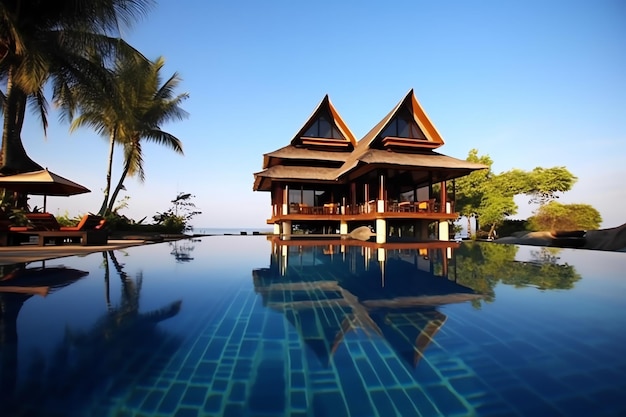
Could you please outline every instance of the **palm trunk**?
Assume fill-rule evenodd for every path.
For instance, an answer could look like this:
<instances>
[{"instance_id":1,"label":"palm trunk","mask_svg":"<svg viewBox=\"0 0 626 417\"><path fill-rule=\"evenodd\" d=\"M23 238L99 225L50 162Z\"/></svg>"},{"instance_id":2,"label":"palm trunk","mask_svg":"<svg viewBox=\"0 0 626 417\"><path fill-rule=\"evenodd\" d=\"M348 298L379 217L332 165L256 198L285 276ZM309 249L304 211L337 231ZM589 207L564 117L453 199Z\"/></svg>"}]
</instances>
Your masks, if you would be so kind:
<instances>
[{"instance_id":1,"label":"palm trunk","mask_svg":"<svg viewBox=\"0 0 626 417\"><path fill-rule=\"evenodd\" d=\"M123 186L123 184L128 173L130 166L127 161L127 163L125 163L124 169L116 187L109 201L107 212L107 213L111 213L113 211L113 207L117 198L117 197Z\"/></svg>"},{"instance_id":2,"label":"palm trunk","mask_svg":"<svg viewBox=\"0 0 626 417\"><path fill-rule=\"evenodd\" d=\"M0 173L6 175L41 170L43 168L28 157L21 140L21 134L27 102L27 96L23 91L12 84L12 74L9 70L7 86L6 99L4 106L4 119L2 141L2 151L0 157Z\"/></svg>"},{"instance_id":3,"label":"palm trunk","mask_svg":"<svg viewBox=\"0 0 626 417\"><path fill-rule=\"evenodd\" d=\"M109 262L107 252L102 252L105 272L104 278L105 282L105 300L108 313L113 310L110 297L110 273Z\"/></svg>"},{"instance_id":4,"label":"palm trunk","mask_svg":"<svg viewBox=\"0 0 626 417\"><path fill-rule=\"evenodd\" d=\"M117 128L114 129L110 136L109 150L108 165L107 170L106 185L104 191L104 197L103 202L100 209L98 213L99 215L103 216L107 214L107 209L109 200L109 196L111 184L112 169L114 150L115 141Z\"/></svg>"}]
</instances>

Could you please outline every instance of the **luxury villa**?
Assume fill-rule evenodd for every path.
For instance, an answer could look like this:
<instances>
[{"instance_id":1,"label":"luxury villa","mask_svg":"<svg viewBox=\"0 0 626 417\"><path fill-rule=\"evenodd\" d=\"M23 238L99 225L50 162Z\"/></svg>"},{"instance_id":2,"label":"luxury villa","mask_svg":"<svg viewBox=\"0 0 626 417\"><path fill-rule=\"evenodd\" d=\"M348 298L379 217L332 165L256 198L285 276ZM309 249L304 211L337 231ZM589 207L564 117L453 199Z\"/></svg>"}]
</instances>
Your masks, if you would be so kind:
<instances>
[{"instance_id":1,"label":"luxury villa","mask_svg":"<svg viewBox=\"0 0 626 417\"><path fill-rule=\"evenodd\" d=\"M333 234L346 235L359 226L369 226L374 229L377 243L385 243L390 238L410 237L413 241L430 239L449 240L449 222L456 220L459 216L454 207L454 180L486 166L450 157L434 151L445 143L422 108L412 90L358 142L326 95L300 130L287 146L264 155L263 170L254 174L254 190L271 192L272 214L266 223L274 225L274 234L288 240L293 233Z\"/></svg>"}]
</instances>

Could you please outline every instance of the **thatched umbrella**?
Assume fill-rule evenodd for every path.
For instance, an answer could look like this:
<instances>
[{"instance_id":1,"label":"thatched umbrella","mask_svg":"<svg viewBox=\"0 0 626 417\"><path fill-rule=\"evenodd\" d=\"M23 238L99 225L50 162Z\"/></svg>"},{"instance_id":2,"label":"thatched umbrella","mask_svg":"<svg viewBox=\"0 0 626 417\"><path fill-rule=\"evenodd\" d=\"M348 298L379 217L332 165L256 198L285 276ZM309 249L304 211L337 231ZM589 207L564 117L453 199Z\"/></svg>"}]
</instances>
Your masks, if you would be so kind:
<instances>
[{"instance_id":1,"label":"thatched umbrella","mask_svg":"<svg viewBox=\"0 0 626 417\"><path fill-rule=\"evenodd\" d=\"M20 193L34 195L44 195L44 213L46 210L46 202L47 196L68 196L90 192L90 190L81 185L52 172L47 169L43 170L3 176L0 176L0 188L4 188L8 190Z\"/></svg>"}]
</instances>

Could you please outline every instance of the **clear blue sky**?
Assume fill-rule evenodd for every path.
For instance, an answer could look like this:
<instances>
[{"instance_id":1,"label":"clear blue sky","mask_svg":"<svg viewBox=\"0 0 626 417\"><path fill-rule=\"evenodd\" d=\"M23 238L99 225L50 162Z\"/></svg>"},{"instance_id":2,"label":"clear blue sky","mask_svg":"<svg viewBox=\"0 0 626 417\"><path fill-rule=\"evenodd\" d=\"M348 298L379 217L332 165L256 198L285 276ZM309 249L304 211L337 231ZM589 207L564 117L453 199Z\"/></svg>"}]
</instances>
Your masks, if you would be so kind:
<instances>
[{"instance_id":1,"label":"clear blue sky","mask_svg":"<svg viewBox=\"0 0 626 417\"><path fill-rule=\"evenodd\" d=\"M178 192L191 192L203 214L193 221L195 227L264 227L270 212L270 194L252 192L253 173L262 169L262 155L287 144L326 93L356 136L361 138L412 88L446 143L439 151L463 160L472 147L492 157L496 174L514 168L565 166L580 180L559 202L591 204L602 213L604 228L625 223L626 131L626 3L621 0L576 1L389 1L169 1L161 0L149 14L125 33L124 38L150 58L166 57L165 77L177 71L183 79L180 90L191 94L183 106L190 114L190 119L162 127L183 140L185 157L149 144L145 146L146 183L126 180L130 206L121 212L137 220L166 210ZM87 129L69 135L67 124L56 123L58 114L53 109L47 141L35 116L29 115L22 137L28 154L40 164L91 189L93 193L66 198L50 196L47 209L52 213L76 215L98 210L105 181L107 150L106 141ZM532 208L520 200L519 218L530 216ZM41 197L33 197L31 204L41 205ZM120 164L114 166L114 178L120 173Z\"/></svg>"}]
</instances>

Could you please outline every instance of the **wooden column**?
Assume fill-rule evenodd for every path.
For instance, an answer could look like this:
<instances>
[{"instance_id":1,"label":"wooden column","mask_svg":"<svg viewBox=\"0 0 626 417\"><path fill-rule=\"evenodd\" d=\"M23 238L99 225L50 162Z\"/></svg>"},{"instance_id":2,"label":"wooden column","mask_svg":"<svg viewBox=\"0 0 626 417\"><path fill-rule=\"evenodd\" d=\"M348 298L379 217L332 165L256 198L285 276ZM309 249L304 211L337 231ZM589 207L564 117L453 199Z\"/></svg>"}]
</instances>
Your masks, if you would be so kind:
<instances>
[{"instance_id":1,"label":"wooden column","mask_svg":"<svg viewBox=\"0 0 626 417\"><path fill-rule=\"evenodd\" d=\"M446 181L442 181L440 184L440 212L444 214L447 210L446 211L447 200L447 196Z\"/></svg>"},{"instance_id":2,"label":"wooden column","mask_svg":"<svg viewBox=\"0 0 626 417\"><path fill-rule=\"evenodd\" d=\"M356 212L356 207L357 203L356 198L356 183L352 182L350 185L350 201L351 213L349 214L355 214Z\"/></svg>"}]
</instances>

